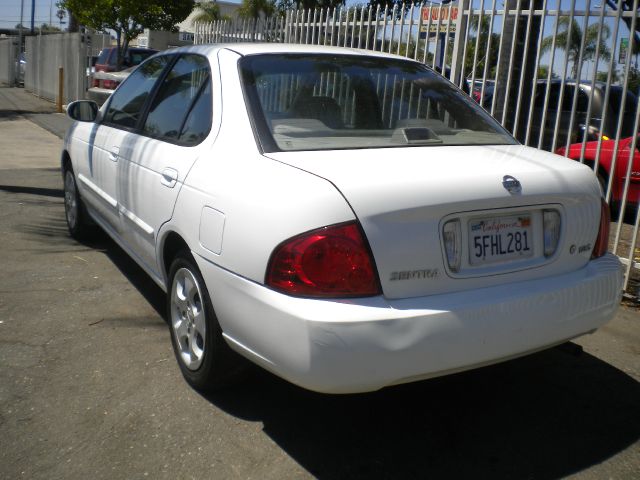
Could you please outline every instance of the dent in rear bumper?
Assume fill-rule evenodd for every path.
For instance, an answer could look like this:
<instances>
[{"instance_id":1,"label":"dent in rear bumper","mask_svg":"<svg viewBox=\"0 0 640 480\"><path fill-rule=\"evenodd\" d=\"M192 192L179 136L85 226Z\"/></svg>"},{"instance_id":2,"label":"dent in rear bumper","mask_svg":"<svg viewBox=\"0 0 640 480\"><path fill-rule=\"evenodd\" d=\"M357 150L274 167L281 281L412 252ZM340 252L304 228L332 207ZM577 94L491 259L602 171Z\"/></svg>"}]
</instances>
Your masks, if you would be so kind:
<instances>
[{"instance_id":1,"label":"dent in rear bumper","mask_svg":"<svg viewBox=\"0 0 640 480\"><path fill-rule=\"evenodd\" d=\"M622 268L616 256L606 255L577 271L549 278L462 292L390 301L380 297L350 300L313 300L288 297L235 275L199 258L198 262L207 284L222 328L229 344L239 352L270 371L307 389L330 393L345 393L375 390L393 384L441 375L497 362L545 348L597 329L612 318L620 302L622 291Z\"/></svg>"}]
</instances>

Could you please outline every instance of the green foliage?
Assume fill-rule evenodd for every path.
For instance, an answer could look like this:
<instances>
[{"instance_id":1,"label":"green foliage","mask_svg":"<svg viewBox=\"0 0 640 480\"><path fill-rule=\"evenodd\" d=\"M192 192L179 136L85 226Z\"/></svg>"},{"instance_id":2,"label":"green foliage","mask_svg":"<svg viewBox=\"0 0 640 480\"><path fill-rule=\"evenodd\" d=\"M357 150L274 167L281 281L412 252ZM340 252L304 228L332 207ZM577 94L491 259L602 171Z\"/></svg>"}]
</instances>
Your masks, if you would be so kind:
<instances>
[{"instance_id":1,"label":"green foliage","mask_svg":"<svg viewBox=\"0 0 640 480\"><path fill-rule=\"evenodd\" d=\"M345 0L301 0L292 2L299 8L307 9L320 8L324 8L328 7L332 8L341 6L345 4Z\"/></svg>"},{"instance_id":2,"label":"green foliage","mask_svg":"<svg viewBox=\"0 0 640 480\"><path fill-rule=\"evenodd\" d=\"M596 73L596 80L599 81L603 82L607 82L609 72L607 71L600 71ZM619 82L620 78L617 71L616 70L612 70L611 75L611 83L614 84Z\"/></svg>"},{"instance_id":3,"label":"green foliage","mask_svg":"<svg viewBox=\"0 0 640 480\"><path fill-rule=\"evenodd\" d=\"M51 32L61 32L61 28L45 23L43 23L38 30L41 32L46 32L44 33Z\"/></svg>"},{"instance_id":4,"label":"green foliage","mask_svg":"<svg viewBox=\"0 0 640 480\"><path fill-rule=\"evenodd\" d=\"M538 67L537 74L537 78L540 79L546 80L548 78L549 70L549 66L547 65L541 65ZM558 75L553 72L551 74L551 78L558 78Z\"/></svg>"},{"instance_id":5,"label":"green foliage","mask_svg":"<svg viewBox=\"0 0 640 480\"><path fill-rule=\"evenodd\" d=\"M640 70L634 67L631 67L629 73L628 82L628 86L631 91L637 95L640 95Z\"/></svg>"},{"instance_id":6,"label":"green foliage","mask_svg":"<svg viewBox=\"0 0 640 480\"><path fill-rule=\"evenodd\" d=\"M194 5L194 0L62 0L58 4L61 8L69 10L81 24L99 31L111 30L115 31L118 43L118 65L121 65L122 54L127 48L131 40L143 32L145 28L153 30L167 30L174 31L176 24L184 20L192 12Z\"/></svg>"},{"instance_id":7,"label":"green foliage","mask_svg":"<svg viewBox=\"0 0 640 480\"><path fill-rule=\"evenodd\" d=\"M490 32L491 23L489 18L485 16L479 24L477 16L473 16L470 21L470 32L476 33L474 37L470 35L465 48L466 48L464 70L466 77L472 74L474 59L476 60L476 67L474 73L475 78L484 78L485 64L489 62L488 75L489 78L494 78L498 57L500 41L500 35L496 33ZM487 49L490 35L491 43L489 54L487 56ZM478 45L478 52L476 58L476 45Z\"/></svg>"},{"instance_id":8,"label":"green foliage","mask_svg":"<svg viewBox=\"0 0 640 480\"><path fill-rule=\"evenodd\" d=\"M584 32L577 21L574 18L570 25L569 17L560 17L558 26L559 32L555 41L555 47L564 51L567 55L569 60L572 64L571 76L575 79L578 75L578 69L580 65L580 54L583 37L585 43L582 58L583 63L590 60L596 60L596 50L598 50L598 60L610 61L611 56L611 51L606 41L611 33L606 23L603 27L598 49L598 35L599 25L595 24L589 25ZM543 39L541 46L541 52L544 53L551 50L553 43L553 34Z\"/></svg>"},{"instance_id":9,"label":"green foliage","mask_svg":"<svg viewBox=\"0 0 640 480\"><path fill-rule=\"evenodd\" d=\"M276 11L276 5L275 0L243 0L241 5L238 11L238 15L243 18L257 19L261 17L271 17Z\"/></svg>"},{"instance_id":10,"label":"green foliage","mask_svg":"<svg viewBox=\"0 0 640 480\"><path fill-rule=\"evenodd\" d=\"M218 5L215 1L208 1L197 4L195 8L197 13L193 18L193 23L211 23L218 20L222 18L220 14L220 9Z\"/></svg>"}]
</instances>

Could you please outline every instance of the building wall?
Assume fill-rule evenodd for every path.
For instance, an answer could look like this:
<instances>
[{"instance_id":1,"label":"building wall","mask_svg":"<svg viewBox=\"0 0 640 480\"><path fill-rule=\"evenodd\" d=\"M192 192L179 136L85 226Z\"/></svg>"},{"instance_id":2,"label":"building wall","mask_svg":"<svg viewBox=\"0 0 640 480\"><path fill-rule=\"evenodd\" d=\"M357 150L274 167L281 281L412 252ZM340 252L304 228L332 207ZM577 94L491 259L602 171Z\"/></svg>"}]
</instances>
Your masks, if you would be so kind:
<instances>
[{"instance_id":1,"label":"building wall","mask_svg":"<svg viewBox=\"0 0 640 480\"><path fill-rule=\"evenodd\" d=\"M158 50L163 50L180 46L193 45L193 35L189 33L185 35L185 33L183 32L153 31L146 28L143 33L136 38L135 42L131 43L138 46Z\"/></svg>"},{"instance_id":2,"label":"building wall","mask_svg":"<svg viewBox=\"0 0 640 480\"><path fill-rule=\"evenodd\" d=\"M9 37L5 38L0 38L0 84L3 84L11 86L15 84L16 64L15 62L17 57L17 37Z\"/></svg>"}]
</instances>

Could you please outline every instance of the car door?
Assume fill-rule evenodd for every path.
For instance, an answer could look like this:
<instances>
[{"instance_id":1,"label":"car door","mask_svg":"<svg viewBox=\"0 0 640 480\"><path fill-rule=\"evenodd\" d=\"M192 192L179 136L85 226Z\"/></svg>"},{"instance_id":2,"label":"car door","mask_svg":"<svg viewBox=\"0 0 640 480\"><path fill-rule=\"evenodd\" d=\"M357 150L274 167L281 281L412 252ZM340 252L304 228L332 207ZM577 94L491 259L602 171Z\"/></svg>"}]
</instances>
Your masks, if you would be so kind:
<instances>
[{"instance_id":1,"label":"car door","mask_svg":"<svg viewBox=\"0 0 640 480\"><path fill-rule=\"evenodd\" d=\"M147 108L148 112L142 122L139 135L125 137L119 148L120 163L119 167L120 187L118 199L125 240L142 262L150 269L159 274L159 267L156 261L156 246L157 234L162 224L171 218L176 199L185 178L193 164L206 148L202 142L207 136L212 126L212 92L211 71L207 57L194 54L183 54L175 62L160 82Z\"/></svg>"},{"instance_id":2,"label":"car door","mask_svg":"<svg viewBox=\"0 0 640 480\"><path fill-rule=\"evenodd\" d=\"M119 185L119 172L121 161L120 149L123 144L131 145L131 138L137 137L136 130L146 101L156 82L172 57L165 56L152 59L133 72L112 95L96 130L93 142L90 170L91 174L87 177L79 177L79 181L85 185L91 192L94 203L107 228L118 236L123 235L119 200L119 188L127 189L128 185Z\"/></svg>"}]
</instances>

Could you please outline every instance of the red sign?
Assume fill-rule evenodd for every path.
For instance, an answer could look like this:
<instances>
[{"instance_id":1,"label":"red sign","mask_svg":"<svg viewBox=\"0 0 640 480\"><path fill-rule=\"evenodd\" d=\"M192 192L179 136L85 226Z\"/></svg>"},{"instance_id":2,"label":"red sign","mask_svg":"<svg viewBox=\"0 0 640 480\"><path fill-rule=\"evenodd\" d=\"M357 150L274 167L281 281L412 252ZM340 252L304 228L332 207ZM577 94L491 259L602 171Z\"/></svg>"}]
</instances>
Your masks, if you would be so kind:
<instances>
[{"instance_id":1,"label":"red sign","mask_svg":"<svg viewBox=\"0 0 640 480\"><path fill-rule=\"evenodd\" d=\"M432 21L438 21L439 19L442 21L448 21L450 16L452 21L456 21L458 14L458 7L453 5L450 9L449 6L434 6L436 7L422 7L422 16L423 22L427 22L431 16Z\"/></svg>"},{"instance_id":2,"label":"red sign","mask_svg":"<svg viewBox=\"0 0 640 480\"><path fill-rule=\"evenodd\" d=\"M427 32L427 25L431 19L431 23L430 30L432 34L438 30L437 25L440 21L440 32L446 32L448 27L449 32L455 32L456 26L456 21L458 17L458 4L451 4L449 5L424 7L421 9L422 23L421 32Z\"/></svg>"}]
</instances>

